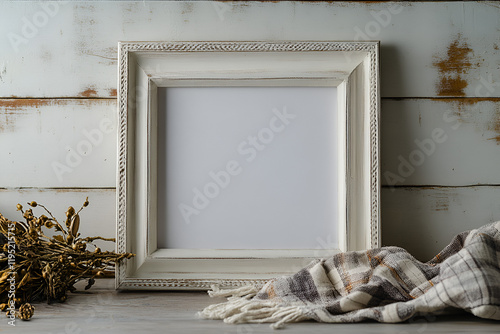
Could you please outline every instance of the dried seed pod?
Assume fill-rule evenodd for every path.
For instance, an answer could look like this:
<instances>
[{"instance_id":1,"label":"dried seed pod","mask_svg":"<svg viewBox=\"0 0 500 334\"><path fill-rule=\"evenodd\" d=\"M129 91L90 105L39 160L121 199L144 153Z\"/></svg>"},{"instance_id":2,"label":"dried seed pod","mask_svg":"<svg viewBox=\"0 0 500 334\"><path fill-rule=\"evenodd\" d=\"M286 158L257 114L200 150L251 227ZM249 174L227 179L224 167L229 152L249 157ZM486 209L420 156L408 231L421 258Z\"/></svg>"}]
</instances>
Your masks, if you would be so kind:
<instances>
[{"instance_id":1,"label":"dried seed pod","mask_svg":"<svg viewBox=\"0 0 500 334\"><path fill-rule=\"evenodd\" d=\"M47 216L43 215L39 217L38 222L40 226L45 225L43 226L47 226L47 223L50 222L50 221ZM53 225L52 221L51 224Z\"/></svg>"},{"instance_id":2,"label":"dried seed pod","mask_svg":"<svg viewBox=\"0 0 500 334\"><path fill-rule=\"evenodd\" d=\"M36 207L37 206L37 202L35 201L33 201L27 204L31 205L29 206Z\"/></svg>"},{"instance_id":3,"label":"dried seed pod","mask_svg":"<svg viewBox=\"0 0 500 334\"><path fill-rule=\"evenodd\" d=\"M71 205L66 212L66 216L69 217L73 215L74 215L75 211L75 210Z\"/></svg>"},{"instance_id":4,"label":"dried seed pod","mask_svg":"<svg viewBox=\"0 0 500 334\"><path fill-rule=\"evenodd\" d=\"M71 225L70 223L69 231L70 235L75 237L77 234L79 229L80 223L80 217L77 213L77 215L73 216L71 220Z\"/></svg>"},{"instance_id":5,"label":"dried seed pod","mask_svg":"<svg viewBox=\"0 0 500 334\"><path fill-rule=\"evenodd\" d=\"M18 318L22 320L30 320L34 313L34 308L35 307L28 303L26 303L21 305L16 315L17 315Z\"/></svg>"},{"instance_id":6,"label":"dried seed pod","mask_svg":"<svg viewBox=\"0 0 500 334\"><path fill-rule=\"evenodd\" d=\"M86 251L87 245L85 242L80 242L79 241L78 246L79 251L83 252Z\"/></svg>"},{"instance_id":7,"label":"dried seed pod","mask_svg":"<svg viewBox=\"0 0 500 334\"><path fill-rule=\"evenodd\" d=\"M29 209L25 211L23 215L24 218L28 220L34 219L33 218L33 214L31 209Z\"/></svg>"},{"instance_id":8,"label":"dried seed pod","mask_svg":"<svg viewBox=\"0 0 500 334\"><path fill-rule=\"evenodd\" d=\"M86 197L86 199L83 205L83 207L87 207L89 204L88 197Z\"/></svg>"},{"instance_id":9,"label":"dried seed pod","mask_svg":"<svg viewBox=\"0 0 500 334\"><path fill-rule=\"evenodd\" d=\"M19 211L23 209L23 206L21 204L17 204L16 209L17 207L17 211Z\"/></svg>"},{"instance_id":10,"label":"dried seed pod","mask_svg":"<svg viewBox=\"0 0 500 334\"><path fill-rule=\"evenodd\" d=\"M65 224L67 228L69 228L71 223L71 219L74 214L75 214L75 210L71 205L66 212L66 216L67 218Z\"/></svg>"}]
</instances>

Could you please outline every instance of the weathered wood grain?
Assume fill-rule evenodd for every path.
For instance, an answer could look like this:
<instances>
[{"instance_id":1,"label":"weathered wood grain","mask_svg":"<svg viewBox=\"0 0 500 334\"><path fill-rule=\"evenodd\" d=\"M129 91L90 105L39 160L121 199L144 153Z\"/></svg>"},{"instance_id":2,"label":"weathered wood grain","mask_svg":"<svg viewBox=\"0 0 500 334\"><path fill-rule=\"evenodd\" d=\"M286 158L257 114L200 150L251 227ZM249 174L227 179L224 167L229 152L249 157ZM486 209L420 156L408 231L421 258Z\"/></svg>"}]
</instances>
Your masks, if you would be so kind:
<instances>
[{"instance_id":1,"label":"weathered wood grain","mask_svg":"<svg viewBox=\"0 0 500 334\"><path fill-rule=\"evenodd\" d=\"M455 186L479 184L500 184L500 174L496 166L500 166L500 99L454 98L452 99L427 99L383 100L381 120L381 170L382 184L391 186L412 185L436 185Z\"/></svg>"},{"instance_id":2,"label":"weathered wood grain","mask_svg":"<svg viewBox=\"0 0 500 334\"><path fill-rule=\"evenodd\" d=\"M392 186L411 185L448 185L458 186L476 184L500 184L500 175L496 168L500 163L500 100L491 98L481 99L454 99L406 99L402 100L386 99L382 100L381 127L381 175L383 184ZM2 99L0 103L0 150L3 161L3 171L0 175L0 187L114 187L116 171L116 101L100 99ZM432 134L442 128L442 142L436 142Z\"/></svg>"},{"instance_id":3,"label":"weathered wood grain","mask_svg":"<svg viewBox=\"0 0 500 334\"><path fill-rule=\"evenodd\" d=\"M463 231L475 228L494 221L500 220L500 187L480 186L472 187L403 187L392 189L385 186L382 190L382 242L383 246L394 245L406 248L420 260L427 261L435 255L446 246L454 235ZM18 220L20 216L15 207L17 203L24 203L35 200L45 205L58 217L63 216L69 205L79 206L88 195L91 204L83 211L81 229L83 234L93 235L98 234L109 237L115 235L115 189L1 189L0 194L0 212L9 219Z\"/></svg>"},{"instance_id":4,"label":"weathered wood grain","mask_svg":"<svg viewBox=\"0 0 500 334\"><path fill-rule=\"evenodd\" d=\"M89 291L69 294L68 300L62 304L36 304L35 316L28 322L16 321L16 328L8 328L6 317L0 328L13 332L19 329L23 334L54 333L109 333L113 334L132 333L173 333L206 334L241 334L274 333L268 324L253 324L231 325L221 321L205 320L199 318L196 313L212 303L224 302L225 298L211 298L203 292L115 292L113 279L99 279ZM421 333L498 333L498 322L483 320L466 314L461 316L427 317L420 317L401 324L360 323L356 324L324 324L313 322L292 323L286 326L286 333L327 333L350 334L367 333L382 334ZM84 282L76 286L83 291Z\"/></svg>"},{"instance_id":5,"label":"weathered wood grain","mask_svg":"<svg viewBox=\"0 0 500 334\"><path fill-rule=\"evenodd\" d=\"M387 246L401 246L422 261L428 261L446 246L451 240L453 236L464 231L480 227L488 223L500 220L500 187L480 186L472 187L405 187L393 189L384 187L382 191L382 245Z\"/></svg>"},{"instance_id":6,"label":"weathered wood grain","mask_svg":"<svg viewBox=\"0 0 500 334\"><path fill-rule=\"evenodd\" d=\"M495 2L405 2L401 5L390 2L242 2L71 2L57 4L3 1L0 5L0 31L4 32L4 38L0 39L2 58L0 62L0 97L116 97L117 41L122 40L132 41L227 40L381 40L382 97L500 96L500 72L496 70L500 65L499 4Z\"/></svg>"},{"instance_id":7,"label":"weathered wood grain","mask_svg":"<svg viewBox=\"0 0 500 334\"><path fill-rule=\"evenodd\" d=\"M59 221L63 223L65 220L65 213L69 206L79 209L88 195L90 205L80 213L81 219L80 231L83 236L100 236L110 238L115 238L115 210L116 206L115 195L115 189L0 189L0 212L7 218L11 220L18 221L23 219L21 214L16 210L16 206L19 202L26 208L28 207L27 202L35 201L46 206ZM115 250L115 244L111 242L95 241L103 250ZM38 216L45 213L42 208L38 207L33 209L34 214Z\"/></svg>"},{"instance_id":8,"label":"weathered wood grain","mask_svg":"<svg viewBox=\"0 0 500 334\"><path fill-rule=\"evenodd\" d=\"M0 156L2 160L2 173L0 173L0 187L114 187L116 171L116 128L117 116L115 100L90 99L0 99Z\"/></svg>"}]
</instances>

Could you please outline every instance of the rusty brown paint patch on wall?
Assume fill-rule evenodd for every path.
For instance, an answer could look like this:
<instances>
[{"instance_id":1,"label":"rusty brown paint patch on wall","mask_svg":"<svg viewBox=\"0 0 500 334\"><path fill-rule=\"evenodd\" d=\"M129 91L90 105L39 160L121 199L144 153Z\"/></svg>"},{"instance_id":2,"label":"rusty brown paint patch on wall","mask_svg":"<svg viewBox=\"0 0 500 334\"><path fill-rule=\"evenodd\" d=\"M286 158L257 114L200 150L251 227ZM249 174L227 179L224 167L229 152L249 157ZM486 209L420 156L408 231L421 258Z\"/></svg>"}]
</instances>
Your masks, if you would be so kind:
<instances>
[{"instance_id":1,"label":"rusty brown paint patch on wall","mask_svg":"<svg viewBox=\"0 0 500 334\"><path fill-rule=\"evenodd\" d=\"M93 87L89 87L89 88L79 94L79 96L84 97L97 97L97 92Z\"/></svg>"},{"instance_id":2,"label":"rusty brown paint patch on wall","mask_svg":"<svg viewBox=\"0 0 500 334\"><path fill-rule=\"evenodd\" d=\"M12 132L16 131L16 126L21 122L20 117L28 116L34 112L40 113L39 107L50 104L50 100L44 99L2 99L0 102L0 132Z\"/></svg>"},{"instance_id":3,"label":"rusty brown paint patch on wall","mask_svg":"<svg viewBox=\"0 0 500 334\"><path fill-rule=\"evenodd\" d=\"M465 91L464 91L467 86L467 82L459 76L455 77L457 78L443 77L442 76L439 86L438 96L465 96Z\"/></svg>"},{"instance_id":4,"label":"rusty brown paint patch on wall","mask_svg":"<svg viewBox=\"0 0 500 334\"><path fill-rule=\"evenodd\" d=\"M435 211L449 211L451 201L456 201L457 193L455 189L436 187L436 193L429 193L428 195L432 200L431 205L431 209Z\"/></svg>"},{"instance_id":5,"label":"rusty brown paint patch on wall","mask_svg":"<svg viewBox=\"0 0 500 334\"><path fill-rule=\"evenodd\" d=\"M462 76L467 73L472 66L477 66L480 64L472 64L471 55L473 55L473 51L465 40L460 35L448 46L446 54L444 57L435 57L437 58L433 65L439 70L439 81L436 86L438 96L465 96L465 89L469 83Z\"/></svg>"},{"instance_id":6,"label":"rusty brown paint patch on wall","mask_svg":"<svg viewBox=\"0 0 500 334\"><path fill-rule=\"evenodd\" d=\"M488 140L492 140L496 141L497 145L500 145L500 135L490 138L488 138Z\"/></svg>"},{"instance_id":7,"label":"rusty brown paint patch on wall","mask_svg":"<svg viewBox=\"0 0 500 334\"><path fill-rule=\"evenodd\" d=\"M468 107L473 106L481 102L483 102L500 103L500 98L494 97L468 97L464 98L433 98L430 100L437 102L449 104L453 104L456 108L461 110L465 107L470 106Z\"/></svg>"},{"instance_id":8,"label":"rusty brown paint patch on wall","mask_svg":"<svg viewBox=\"0 0 500 334\"><path fill-rule=\"evenodd\" d=\"M89 111L99 105L114 107L116 106L116 99L35 99L25 98L21 99L0 99L0 132L11 132L16 131L17 125L22 124L23 120L20 118L41 117L41 114L46 107L55 106L59 106L62 111L70 111L75 109Z\"/></svg>"},{"instance_id":9,"label":"rusty brown paint patch on wall","mask_svg":"<svg viewBox=\"0 0 500 334\"><path fill-rule=\"evenodd\" d=\"M60 103L56 100L48 99L0 99L0 112L5 112L18 110L22 109L37 108L44 106L57 104Z\"/></svg>"},{"instance_id":10,"label":"rusty brown paint patch on wall","mask_svg":"<svg viewBox=\"0 0 500 334\"><path fill-rule=\"evenodd\" d=\"M69 105L92 106L98 103L106 103L106 100L95 99L91 100L69 99L62 99L58 98L50 99L51 98L43 99L35 99L28 98L24 99L0 99L0 112L17 112L28 111L39 108L47 106L62 106ZM115 101L110 101L108 102L112 103Z\"/></svg>"},{"instance_id":11,"label":"rusty brown paint patch on wall","mask_svg":"<svg viewBox=\"0 0 500 334\"><path fill-rule=\"evenodd\" d=\"M112 97L116 97L117 95L117 89L109 89L109 95Z\"/></svg>"},{"instance_id":12,"label":"rusty brown paint patch on wall","mask_svg":"<svg viewBox=\"0 0 500 334\"><path fill-rule=\"evenodd\" d=\"M436 201L433 208L436 211L448 211L449 209L449 200L444 198L436 200Z\"/></svg>"},{"instance_id":13,"label":"rusty brown paint patch on wall","mask_svg":"<svg viewBox=\"0 0 500 334\"><path fill-rule=\"evenodd\" d=\"M90 108L97 104L116 105L116 100L96 99L88 99L54 98L39 99L23 98L14 98L12 99L0 99L0 112L15 112L30 111L30 109L37 109L41 107L50 106L66 106L70 105L77 106L84 106ZM111 89L109 93L113 94L113 90L116 97L116 89Z\"/></svg>"},{"instance_id":14,"label":"rusty brown paint patch on wall","mask_svg":"<svg viewBox=\"0 0 500 334\"><path fill-rule=\"evenodd\" d=\"M434 101L442 103L446 103L451 107L448 107L449 116L453 116L456 117L457 122L471 124L478 131L482 133L491 132L495 132L497 135L486 139L489 140L493 140L500 146L500 98L494 97L483 97L479 98L475 98L471 98L431 99Z\"/></svg>"}]
</instances>

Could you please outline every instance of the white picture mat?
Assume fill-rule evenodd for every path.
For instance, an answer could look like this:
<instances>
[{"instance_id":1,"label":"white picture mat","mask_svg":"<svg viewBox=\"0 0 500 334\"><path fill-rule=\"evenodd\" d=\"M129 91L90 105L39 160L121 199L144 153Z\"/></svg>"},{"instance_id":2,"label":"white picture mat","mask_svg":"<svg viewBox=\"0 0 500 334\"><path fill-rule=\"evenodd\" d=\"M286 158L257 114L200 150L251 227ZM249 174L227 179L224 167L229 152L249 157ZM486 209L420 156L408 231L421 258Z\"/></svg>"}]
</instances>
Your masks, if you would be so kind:
<instances>
[{"instance_id":1,"label":"white picture mat","mask_svg":"<svg viewBox=\"0 0 500 334\"><path fill-rule=\"evenodd\" d=\"M158 88L158 248L223 249L311 249L324 248L327 241L331 248L338 248L338 151L337 92L335 87L183 87L183 88ZM231 176L227 186L217 185L210 173L225 170L229 162L239 174ZM202 193L209 183L213 198L198 202L206 206L201 209L193 204L196 188ZM249 135L257 137L259 150L252 151ZM179 204L183 204L185 218L181 213ZM292 116L281 120L287 114Z\"/></svg>"}]
</instances>

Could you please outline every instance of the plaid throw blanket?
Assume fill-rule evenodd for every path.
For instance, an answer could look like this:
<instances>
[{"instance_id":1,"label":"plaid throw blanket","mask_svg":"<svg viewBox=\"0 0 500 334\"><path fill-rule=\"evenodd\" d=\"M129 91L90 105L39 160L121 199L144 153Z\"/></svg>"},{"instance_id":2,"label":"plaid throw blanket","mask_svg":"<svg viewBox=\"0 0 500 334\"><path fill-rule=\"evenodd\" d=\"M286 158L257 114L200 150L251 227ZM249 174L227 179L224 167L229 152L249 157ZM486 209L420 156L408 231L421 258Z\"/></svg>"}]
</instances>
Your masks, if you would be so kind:
<instances>
[{"instance_id":1,"label":"plaid throw blanket","mask_svg":"<svg viewBox=\"0 0 500 334\"><path fill-rule=\"evenodd\" d=\"M444 312L466 311L482 318L500 320L500 221L457 235L447 247L429 262L421 263L400 247L386 247L364 251L341 253L327 259L316 260L292 276L272 279L259 290L252 286L229 290L220 290L215 286L209 295L229 297L227 302L209 306L199 313L201 317L209 319L222 319L228 323L255 323L270 322L272 328L279 328L288 322L296 322L311 319L321 322L337 323L344 322L358 322L371 319L380 322L391 323L402 322L416 315L440 314Z\"/></svg>"}]
</instances>

